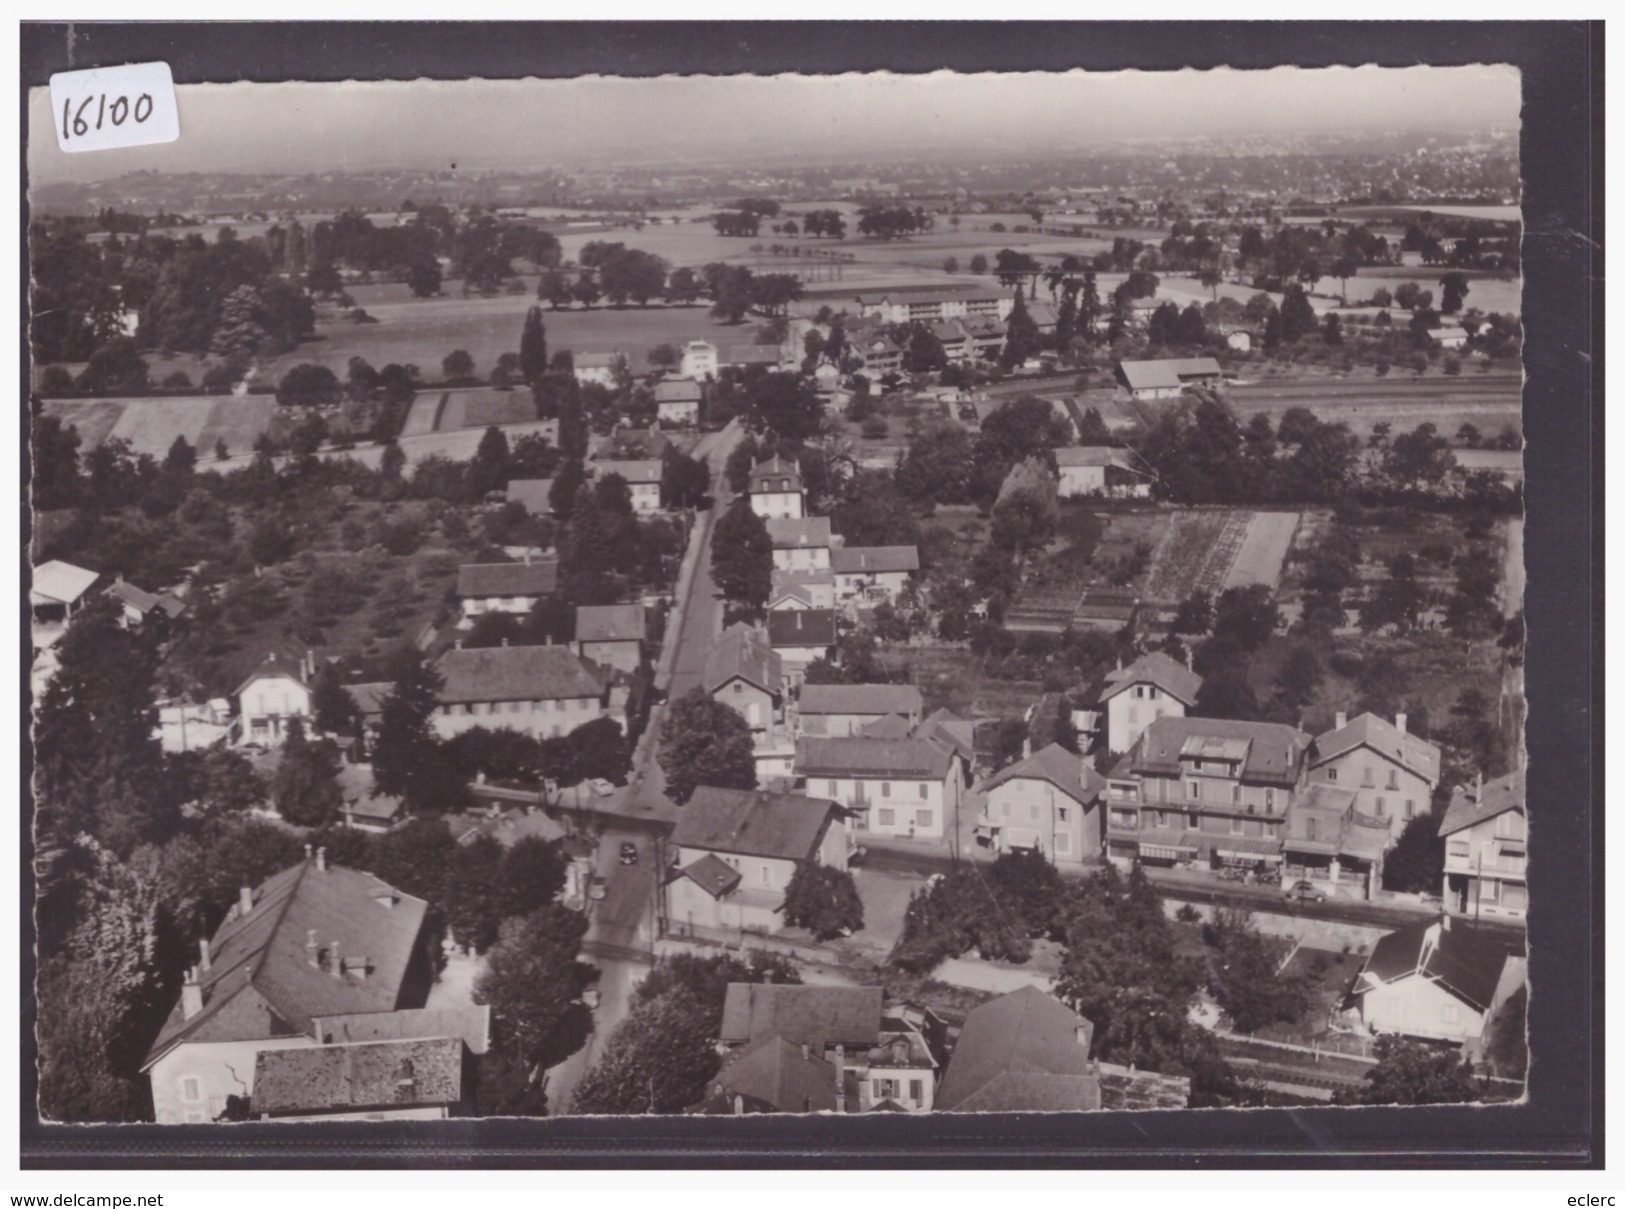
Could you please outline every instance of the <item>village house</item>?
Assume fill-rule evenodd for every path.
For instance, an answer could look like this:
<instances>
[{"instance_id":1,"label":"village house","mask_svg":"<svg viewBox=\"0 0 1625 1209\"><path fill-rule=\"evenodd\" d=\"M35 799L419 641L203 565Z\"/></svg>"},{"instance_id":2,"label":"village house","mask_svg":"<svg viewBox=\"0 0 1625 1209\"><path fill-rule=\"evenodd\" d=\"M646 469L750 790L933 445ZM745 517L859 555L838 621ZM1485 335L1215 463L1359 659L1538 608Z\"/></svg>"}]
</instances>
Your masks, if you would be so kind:
<instances>
[{"instance_id":1,"label":"village house","mask_svg":"<svg viewBox=\"0 0 1625 1209\"><path fill-rule=\"evenodd\" d=\"M1525 919L1528 905L1527 870L1528 817L1525 772L1520 770L1493 780L1455 788L1438 832L1445 847L1442 895L1447 912L1477 919Z\"/></svg>"},{"instance_id":2,"label":"village house","mask_svg":"<svg viewBox=\"0 0 1625 1209\"><path fill-rule=\"evenodd\" d=\"M1102 1108L1099 1069L1089 1058L1094 1026L1049 994L1029 985L976 1007L967 1014L936 1097L936 1110L950 1112L1094 1111Z\"/></svg>"},{"instance_id":3,"label":"village house","mask_svg":"<svg viewBox=\"0 0 1625 1209\"><path fill-rule=\"evenodd\" d=\"M573 370L576 381L581 385L594 384L610 391L616 388L617 371L625 371L626 358L620 352L586 352L573 354Z\"/></svg>"},{"instance_id":4,"label":"village house","mask_svg":"<svg viewBox=\"0 0 1625 1209\"><path fill-rule=\"evenodd\" d=\"M312 719L311 690L315 673L314 655L306 652L293 661L280 661L274 651L265 663L248 676L233 694L238 704L236 743L275 746L286 740L288 724L296 717L309 729Z\"/></svg>"},{"instance_id":5,"label":"village house","mask_svg":"<svg viewBox=\"0 0 1625 1209\"><path fill-rule=\"evenodd\" d=\"M558 578L558 561L556 556L510 563L481 563L460 565L455 592L463 615L458 628L469 629L475 618L484 613L497 612L527 615L538 602L556 591Z\"/></svg>"},{"instance_id":6,"label":"village house","mask_svg":"<svg viewBox=\"0 0 1625 1209\"><path fill-rule=\"evenodd\" d=\"M772 586L767 605L769 611L800 608L833 609L835 602L834 573L827 569L788 571L775 568L772 574Z\"/></svg>"},{"instance_id":7,"label":"village house","mask_svg":"<svg viewBox=\"0 0 1625 1209\"><path fill-rule=\"evenodd\" d=\"M1288 809L1303 779L1309 735L1283 724L1202 718L1164 717L1152 722L1108 774L1107 854L1116 861L1166 865L1198 863L1206 867L1234 866L1254 869L1273 878L1279 875Z\"/></svg>"},{"instance_id":8,"label":"village house","mask_svg":"<svg viewBox=\"0 0 1625 1209\"><path fill-rule=\"evenodd\" d=\"M320 851L253 888L243 887L237 904L211 938L200 943L199 963L187 971L181 995L150 1049L142 1068L149 1078L155 1119L159 1124L206 1123L227 1112L229 1097L252 1098L259 1053L317 1046L316 1018L358 1013L379 1013L421 1007L434 977L424 925L427 904L361 872L328 864Z\"/></svg>"},{"instance_id":9,"label":"village house","mask_svg":"<svg viewBox=\"0 0 1625 1209\"><path fill-rule=\"evenodd\" d=\"M33 568L30 586L30 602L32 621L42 625L65 624L80 607L86 594L100 577L98 573L60 560L51 560Z\"/></svg>"},{"instance_id":10,"label":"village house","mask_svg":"<svg viewBox=\"0 0 1625 1209\"><path fill-rule=\"evenodd\" d=\"M683 350L680 369L680 377L697 381L714 380L718 373L718 355L716 346L702 340L695 340L687 343Z\"/></svg>"},{"instance_id":11,"label":"village house","mask_svg":"<svg viewBox=\"0 0 1625 1209\"><path fill-rule=\"evenodd\" d=\"M186 604L177 597L167 592L159 594L150 593L129 582L120 574L106 590L106 595L113 597L119 602L122 613L122 624L128 629L141 628L149 618L156 617L172 623L186 611Z\"/></svg>"},{"instance_id":12,"label":"village house","mask_svg":"<svg viewBox=\"0 0 1625 1209\"><path fill-rule=\"evenodd\" d=\"M866 547L834 546L829 552L829 563L835 579L834 591L837 602L853 600L895 602L907 591L911 578L919 569L918 551L915 546Z\"/></svg>"},{"instance_id":13,"label":"village house","mask_svg":"<svg viewBox=\"0 0 1625 1209\"><path fill-rule=\"evenodd\" d=\"M912 685L870 684L807 684L801 688L797 709L797 736L826 737L849 737L883 717L894 716L902 718L910 730L920 722L924 702L919 689Z\"/></svg>"},{"instance_id":14,"label":"village house","mask_svg":"<svg viewBox=\"0 0 1625 1209\"><path fill-rule=\"evenodd\" d=\"M263 1120L296 1121L369 1120L431 1120L470 1115L473 1101L472 1066L465 1043L458 1037L437 1037L260 1051L256 1057L250 1115Z\"/></svg>"},{"instance_id":15,"label":"village house","mask_svg":"<svg viewBox=\"0 0 1625 1209\"><path fill-rule=\"evenodd\" d=\"M773 546L774 569L789 572L818 571L831 571L831 537L830 522L827 517L797 517L793 518L769 518L764 522Z\"/></svg>"},{"instance_id":16,"label":"village house","mask_svg":"<svg viewBox=\"0 0 1625 1209\"><path fill-rule=\"evenodd\" d=\"M703 681L705 689L714 699L730 706L744 718L753 732L766 731L782 720L784 704L784 676L781 656L772 649L765 633L743 622L736 622L723 632L708 652Z\"/></svg>"},{"instance_id":17,"label":"village house","mask_svg":"<svg viewBox=\"0 0 1625 1209\"><path fill-rule=\"evenodd\" d=\"M749 492L752 511L769 521L788 518L801 518L805 516L805 492L799 469L796 464L776 455L752 467L749 480ZM824 545L828 545L827 536Z\"/></svg>"},{"instance_id":18,"label":"village house","mask_svg":"<svg viewBox=\"0 0 1625 1209\"><path fill-rule=\"evenodd\" d=\"M674 427L693 427L699 422L702 393L699 383L693 379L668 377L657 382L654 388L658 422L663 426Z\"/></svg>"},{"instance_id":19,"label":"village house","mask_svg":"<svg viewBox=\"0 0 1625 1209\"><path fill-rule=\"evenodd\" d=\"M636 672L643 664L645 642L649 633L645 607L639 603L595 606L578 606L576 610L575 648L578 655L599 665L628 673Z\"/></svg>"},{"instance_id":20,"label":"village house","mask_svg":"<svg viewBox=\"0 0 1625 1209\"><path fill-rule=\"evenodd\" d=\"M1316 738L1308 763L1310 781L1355 790L1354 808L1361 814L1383 820L1389 831L1388 846L1392 846L1412 817L1427 813L1440 775L1440 751L1435 745L1408 732L1406 715L1398 714L1392 724L1368 712L1350 721L1344 712L1336 713L1334 729Z\"/></svg>"},{"instance_id":21,"label":"village house","mask_svg":"<svg viewBox=\"0 0 1625 1209\"><path fill-rule=\"evenodd\" d=\"M884 1006L881 989L733 983L725 999L720 1043L732 1049L712 1095L721 1106L712 1111L847 1112L894 1111L927 1112L932 1109L940 1062L931 1038L946 1036L946 1026L931 1011L904 1004Z\"/></svg>"},{"instance_id":22,"label":"village house","mask_svg":"<svg viewBox=\"0 0 1625 1209\"><path fill-rule=\"evenodd\" d=\"M1360 814L1356 805L1357 796L1353 791L1322 783L1305 784L1291 806L1283 839L1284 878L1288 881L1305 880L1326 885L1322 888L1328 894L1341 885L1354 891L1357 897L1369 899L1380 886L1383 857L1389 842L1388 821Z\"/></svg>"},{"instance_id":23,"label":"village house","mask_svg":"<svg viewBox=\"0 0 1625 1209\"><path fill-rule=\"evenodd\" d=\"M845 870L852 844L840 809L832 802L803 796L700 786L679 813L671 843L675 851L675 874L666 884L668 925L679 935L696 935L701 931L774 933L784 929L783 896L797 869L810 863Z\"/></svg>"},{"instance_id":24,"label":"village house","mask_svg":"<svg viewBox=\"0 0 1625 1209\"><path fill-rule=\"evenodd\" d=\"M564 646L503 646L491 648L447 650L434 665L443 682L433 720L436 733L444 740L475 727L518 730L538 738L561 737L609 712L608 691L601 676L586 665L575 652Z\"/></svg>"},{"instance_id":25,"label":"village house","mask_svg":"<svg viewBox=\"0 0 1625 1209\"><path fill-rule=\"evenodd\" d=\"M852 333L850 342L852 350L861 358L865 372L877 378L901 371L904 347L884 332L876 332L872 334Z\"/></svg>"},{"instance_id":26,"label":"village house","mask_svg":"<svg viewBox=\"0 0 1625 1209\"><path fill-rule=\"evenodd\" d=\"M1136 400L1178 398L1187 386L1217 386L1222 384L1223 374L1218 362L1210 357L1172 358L1140 361L1124 360L1117 363L1117 380Z\"/></svg>"},{"instance_id":27,"label":"village house","mask_svg":"<svg viewBox=\"0 0 1625 1209\"><path fill-rule=\"evenodd\" d=\"M854 831L924 840L941 840L957 822L960 799L965 783L965 762L958 752L923 738L884 739L875 737L803 738L797 741L795 775L810 793L820 793L842 804L851 814Z\"/></svg>"},{"instance_id":28,"label":"village house","mask_svg":"<svg viewBox=\"0 0 1625 1209\"><path fill-rule=\"evenodd\" d=\"M600 484L608 475L617 475L625 481L629 489L634 513L648 514L661 510L661 485L663 474L663 462L657 458L631 460L606 460L593 463L592 468Z\"/></svg>"},{"instance_id":29,"label":"village house","mask_svg":"<svg viewBox=\"0 0 1625 1209\"><path fill-rule=\"evenodd\" d=\"M1108 751L1119 753L1128 751L1150 723L1161 717L1184 717L1195 702L1204 678L1162 652L1152 652L1141 656L1128 666L1107 673L1096 699L1097 711L1105 716L1104 742Z\"/></svg>"},{"instance_id":30,"label":"village house","mask_svg":"<svg viewBox=\"0 0 1625 1209\"><path fill-rule=\"evenodd\" d=\"M766 626L770 647L781 660L784 675L790 686L799 685L807 666L816 660L832 658L838 637L835 614L827 609L777 610L767 615Z\"/></svg>"},{"instance_id":31,"label":"village house","mask_svg":"<svg viewBox=\"0 0 1625 1209\"><path fill-rule=\"evenodd\" d=\"M1107 783L1083 758L1053 743L998 772L981 786L987 801L976 828L977 838L997 853L1034 850L1056 865L1079 864L1099 858L1103 847L1102 811L1099 806Z\"/></svg>"},{"instance_id":32,"label":"village house","mask_svg":"<svg viewBox=\"0 0 1625 1209\"><path fill-rule=\"evenodd\" d=\"M1058 494L1063 498L1094 496L1114 498L1148 498L1151 493L1151 474L1149 468L1130 450L1099 446L1069 446L1053 450L1058 472Z\"/></svg>"},{"instance_id":33,"label":"village house","mask_svg":"<svg viewBox=\"0 0 1625 1209\"><path fill-rule=\"evenodd\" d=\"M1481 1052L1484 1034L1495 1013L1527 980L1527 958L1508 952L1498 941L1458 920L1443 915L1436 920L1424 920L1383 936L1376 942L1351 991L1361 1020L1369 1032L1461 1044L1470 1056Z\"/></svg>"}]
</instances>

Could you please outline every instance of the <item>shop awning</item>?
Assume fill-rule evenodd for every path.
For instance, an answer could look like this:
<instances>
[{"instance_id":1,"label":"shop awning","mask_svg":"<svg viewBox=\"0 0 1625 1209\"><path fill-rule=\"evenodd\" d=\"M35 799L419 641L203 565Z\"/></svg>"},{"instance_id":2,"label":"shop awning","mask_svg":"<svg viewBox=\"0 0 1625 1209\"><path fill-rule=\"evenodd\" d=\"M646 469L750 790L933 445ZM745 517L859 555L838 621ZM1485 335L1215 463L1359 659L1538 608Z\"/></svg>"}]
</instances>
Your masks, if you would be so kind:
<instances>
[{"instance_id":1,"label":"shop awning","mask_svg":"<svg viewBox=\"0 0 1625 1209\"><path fill-rule=\"evenodd\" d=\"M1037 849L1041 847L1041 837L1039 832L1032 829L1009 828L1004 831L1004 840L1006 848Z\"/></svg>"},{"instance_id":2,"label":"shop awning","mask_svg":"<svg viewBox=\"0 0 1625 1209\"><path fill-rule=\"evenodd\" d=\"M1213 846L1220 856L1274 858L1279 859L1281 852L1281 842L1274 838L1235 836L1224 836L1213 839Z\"/></svg>"},{"instance_id":3,"label":"shop awning","mask_svg":"<svg viewBox=\"0 0 1625 1209\"><path fill-rule=\"evenodd\" d=\"M1141 856L1156 859L1178 860L1187 859L1196 855L1196 849L1192 847L1179 847L1141 843L1139 849Z\"/></svg>"}]
</instances>

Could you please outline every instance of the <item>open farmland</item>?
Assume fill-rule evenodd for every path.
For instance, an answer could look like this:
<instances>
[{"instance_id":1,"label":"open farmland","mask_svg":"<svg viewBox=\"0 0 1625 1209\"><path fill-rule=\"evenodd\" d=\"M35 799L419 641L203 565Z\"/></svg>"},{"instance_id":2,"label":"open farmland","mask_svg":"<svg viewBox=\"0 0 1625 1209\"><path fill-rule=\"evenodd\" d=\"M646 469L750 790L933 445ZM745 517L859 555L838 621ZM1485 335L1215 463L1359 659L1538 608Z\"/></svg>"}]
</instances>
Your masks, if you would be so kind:
<instances>
[{"instance_id":1,"label":"open farmland","mask_svg":"<svg viewBox=\"0 0 1625 1209\"><path fill-rule=\"evenodd\" d=\"M1468 472L1483 470L1491 471L1513 480L1521 480L1524 474L1523 455L1522 450L1456 449L1452 451L1458 466Z\"/></svg>"},{"instance_id":2,"label":"open farmland","mask_svg":"<svg viewBox=\"0 0 1625 1209\"><path fill-rule=\"evenodd\" d=\"M358 325L327 314L318 317L317 338L261 365L257 381L275 384L290 367L303 363L323 364L344 380L350 357L359 355L377 368L390 363L419 365L426 377L439 376L441 358L458 348L471 353L478 375L488 374L503 353L517 352L525 313L535 303L533 278L523 294L467 299L455 296L456 283L447 283L448 296L414 300L405 286L396 285L354 287L351 297L378 322ZM657 345L699 339L737 343L752 342L753 324L723 325L711 319L705 305L645 307L544 310L549 351L622 351L638 358Z\"/></svg>"},{"instance_id":3,"label":"open farmland","mask_svg":"<svg viewBox=\"0 0 1625 1209\"><path fill-rule=\"evenodd\" d=\"M100 445L112 431L130 400L80 400L52 399L43 402L43 413L59 420L63 425L75 428L79 434L82 453Z\"/></svg>"},{"instance_id":4,"label":"open farmland","mask_svg":"<svg viewBox=\"0 0 1625 1209\"><path fill-rule=\"evenodd\" d=\"M1217 594L1226 585L1232 563L1246 540L1251 512L1219 509L1177 510L1153 554L1144 594L1149 601L1166 604L1177 603L1198 588Z\"/></svg>"},{"instance_id":5,"label":"open farmland","mask_svg":"<svg viewBox=\"0 0 1625 1209\"><path fill-rule=\"evenodd\" d=\"M269 429L276 406L274 398L267 396L229 396L216 399L196 443L201 457L213 457L217 444L223 442L230 452L248 453L256 440Z\"/></svg>"},{"instance_id":6,"label":"open farmland","mask_svg":"<svg viewBox=\"0 0 1625 1209\"><path fill-rule=\"evenodd\" d=\"M1300 517L1298 513L1256 512L1249 518L1243 541L1230 567L1223 586L1229 588L1263 584L1274 590L1278 586L1284 562L1298 528Z\"/></svg>"},{"instance_id":7,"label":"open farmland","mask_svg":"<svg viewBox=\"0 0 1625 1209\"><path fill-rule=\"evenodd\" d=\"M108 437L128 441L132 452L162 458L177 437L183 437L195 447L218 400L207 397L188 397L184 398L153 398L132 400L127 404Z\"/></svg>"},{"instance_id":8,"label":"open farmland","mask_svg":"<svg viewBox=\"0 0 1625 1209\"><path fill-rule=\"evenodd\" d=\"M1387 378L1280 377L1233 384L1227 390L1227 400L1243 424L1255 413L1264 412L1276 423L1288 408L1304 406L1325 422L1344 422L1358 435L1366 435L1377 421L1387 421L1396 432L1408 430L1423 422L1433 422L1441 433L1450 438L1465 421L1492 435L1508 424L1521 431L1521 376L1512 372L1465 372L1457 377L1427 375L1419 379L1397 370Z\"/></svg>"}]
</instances>

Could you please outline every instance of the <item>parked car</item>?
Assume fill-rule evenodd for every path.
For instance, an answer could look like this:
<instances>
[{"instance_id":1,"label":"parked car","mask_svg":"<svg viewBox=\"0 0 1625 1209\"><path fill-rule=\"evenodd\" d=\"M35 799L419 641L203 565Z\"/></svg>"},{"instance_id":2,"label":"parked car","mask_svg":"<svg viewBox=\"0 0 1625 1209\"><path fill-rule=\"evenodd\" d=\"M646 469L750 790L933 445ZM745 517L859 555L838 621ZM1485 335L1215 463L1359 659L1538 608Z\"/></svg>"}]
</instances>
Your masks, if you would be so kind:
<instances>
[{"instance_id":1,"label":"parked car","mask_svg":"<svg viewBox=\"0 0 1625 1209\"><path fill-rule=\"evenodd\" d=\"M605 898L607 893L607 881L603 875L593 875L590 880L588 895L591 900L601 900Z\"/></svg>"},{"instance_id":2,"label":"parked car","mask_svg":"<svg viewBox=\"0 0 1625 1209\"><path fill-rule=\"evenodd\" d=\"M1231 881L1245 881L1249 875L1246 871L1238 867L1228 866L1219 869L1217 875L1220 880Z\"/></svg>"},{"instance_id":3,"label":"parked car","mask_svg":"<svg viewBox=\"0 0 1625 1209\"><path fill-rule=\"evenodd\" d=\"M623 865L634 865L638 863L639 853L637 846L634 842L627 841L621 844L619 850L619 862Z\"/></svg>"},{"instance_id":4,"label":"parked car","mask_svg":"<svg viewBox=\"0 0 1625 1209\"><path fill-rule=\"evenodd\" d=\"M1299 880L1285 890L1284 895L1288 901L1299 902L1323 902L1326 895L1311 882L1306 880Z\"/></svg>"},{"instance_id":5,"label":"parked car","mask_svg":"<svg viewBox=\"0 0 1625 1209\"><path fill-rule=\"evenodd\" d=\"M602 797L614 794L615 788L609 781L599 778L594 778L587 782L589 789L596 795Z\"/></svg>"}]
</instances>

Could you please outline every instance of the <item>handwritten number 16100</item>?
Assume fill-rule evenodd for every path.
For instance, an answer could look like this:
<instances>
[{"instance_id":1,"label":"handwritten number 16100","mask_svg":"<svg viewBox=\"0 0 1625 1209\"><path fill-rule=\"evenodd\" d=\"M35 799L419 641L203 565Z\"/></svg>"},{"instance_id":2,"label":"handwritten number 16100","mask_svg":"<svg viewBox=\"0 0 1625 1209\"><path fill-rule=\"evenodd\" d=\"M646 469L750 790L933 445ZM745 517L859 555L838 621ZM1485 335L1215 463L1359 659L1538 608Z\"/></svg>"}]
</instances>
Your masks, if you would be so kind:
<instances>
[{"instance_id":1,"label":"handwritten number 16100","mask_svg":"<svg viewBox=\"0 0 1625 1209\"><path fill-rule=\"evenodd\" d=\"M92 129L101 130L105 122L111 122L114 127L119 127L132 118L136 124L144 123L153 113L153 98L148 94L142 93L132 103L128 97L121 95L113 99L110 104L106 94L86 96L74 110L72 97L63 102L63 140L76 136L82 137ZM93 124L85 114L94 101L97 105Z\"/></svg>"}]
</instances>

